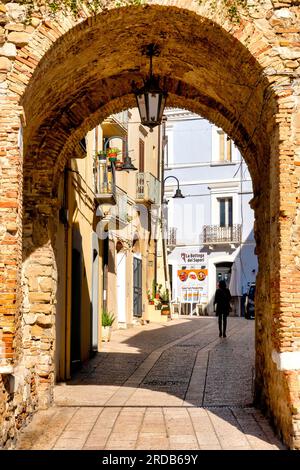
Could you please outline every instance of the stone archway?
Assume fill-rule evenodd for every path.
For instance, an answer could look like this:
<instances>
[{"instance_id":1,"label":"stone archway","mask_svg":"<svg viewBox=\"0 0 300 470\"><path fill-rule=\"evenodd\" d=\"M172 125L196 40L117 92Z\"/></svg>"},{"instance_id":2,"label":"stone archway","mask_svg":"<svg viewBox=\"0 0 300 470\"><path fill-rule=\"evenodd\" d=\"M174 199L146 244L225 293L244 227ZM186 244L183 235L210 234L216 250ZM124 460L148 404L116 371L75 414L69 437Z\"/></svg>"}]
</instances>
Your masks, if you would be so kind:
<instances>
[{"instance_id":1,"label":"stone archway","mask_svg":"<svg viewBox=\"0 0 300 470\"><path fill-rule=\"evenodd\" d=\"M162 55L155 61L155 71L170 92L169 105L188 109L219 125L236 142L248 164L253 179L256 241L259 259L257 324L256 329L256 400L269 411L286 442L292 447L299 447L299 368L296 364L299 356L299 292L300 278L298 245L299 237L299 200L297 192L300 165L299 136L299 49L290 41L284 42L299 20L298 8L279 9L266 0L263 6L257 1L257 13L243 17L240 24L229 23L218 9L208 18L205 10L195 2L171 1L151 2L147 6L110 10L80 22L58 15L51 21L41 18L19 36L7 34L7 44L14 38L19 50L1 59L1 68L4 72L4 92L0 97L5 115L1 121L1 154L3 158L1 198L1 231L3 284L2 307L0 318L5 344L3 365L20 364L20 389L35 384L25 401L17 405L20 426L24 415L37 406L49 406L53 381L53 351L55 312L56 270L53 243L58 210L57 181L67 159L75 152L78 141L107 115L133 106L132 81L141 82L141 77L146 76L148 65L140 53L142 46L150 42L159 43ZM39 328L49 322L51 338L49 352L36 364L40 351ZM12 15L7 6L7 25L12 23ZM24 143L23 160L20 142L22 128ZM14 417L7 411L13 427L17 426ZM13 398L5 391L8 403Z\"/></svg>"}]
</instances>

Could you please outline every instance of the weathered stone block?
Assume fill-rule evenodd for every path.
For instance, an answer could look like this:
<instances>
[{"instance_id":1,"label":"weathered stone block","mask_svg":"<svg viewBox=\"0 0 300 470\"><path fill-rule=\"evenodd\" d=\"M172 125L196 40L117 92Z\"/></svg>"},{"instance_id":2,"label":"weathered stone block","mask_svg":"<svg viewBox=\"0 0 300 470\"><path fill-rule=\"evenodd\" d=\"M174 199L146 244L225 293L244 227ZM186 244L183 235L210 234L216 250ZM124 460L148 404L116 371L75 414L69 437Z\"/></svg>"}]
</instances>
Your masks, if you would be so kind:
<instances>
[{"instance_id":1,"label":"weathered stone block","mask_svg":"<svg viewBox=\"0 0 300 470\"><path fill-rule=\"evenodd\" d=\"M25 30L25 25L21 23L7 23L4 28L6 29L4 30L10 31L21 32Z\"/></svg>"},{"instance_id":2,"label":"weathered stone block","mask_svg":"<svg viewBox=\"0 0 300 470\"><path fill-rule=\"evenodd\" d=\"M36 302L46 303L50 302L51 298L51 294L50 293L38 292L33 292L29 294L29 301L33 303Z\"/></svg>"},{"instance_id":3,"label":"weathered stone block","mask_svg":"<svg viewBox=\"0 0 300 470\"><path fill-rule=\"evenodd\" d=\"M0 57L0 73L3 72L9 72L11 70L12 66L11 61L6 57Z\"/></svg>"},{"instance_id":4,"label":"weathered stone block","mask_svg":"<svg viewBox=\"0 0 300 470\"><path fill-rule=\"evenodd\" d=\"M29 314L27 315L23 315L24 320L25 324L29 325L33 325L36 321L37 317L38 316L33 314Z\"/></svg>"},{"instance_id":5,"label":"weathered stone block","mask_svg":"<svg viewBox=\"0 0 300 470\"><path fill-rule=\"evenodd\" d=\"M24 22L26 18L26 7L15 2L8 2L6 6L6 11L8 16L13 20L17 22Z\"/></svg>"},{"instance_id":6,"label":"weathered stone block","mask_svg":"<svg viewBox=\"0 0 300 470\"><path fill-rule=\"evenodd\" d=\"M29 34L25 32L17 32L13 31L8 34L8 41L12 43L17 45L18 47L22 47L28 44L28 43L30 39L30 34Z\"/></svg>"},{"instance_id":7,"label":"weathered stone block","mask_svg":"<svg viewBox=\"0 0 300 470\"><path fill-rule=\"evenodd\" d=\"M31 312L34 313L41 313L48 314L52 313L53 309L53 305L51 304L37 304L33 303L31 307Z\"/></svg>"},{"instance_id":8,"label":"weathered stone block","mask_svg":"<svg viewBox=\"0 0 300 470\"><path fill-rule=\"evenodd\" d=\"M54 316L52 315L39 315L37 318L36 323L40 326L47 328L47 327L51 327L54 323Z\"/></svg>"},{"instance_id":9,"label":"weathered stone block","mask_svg":"<svg viewBox=\"0 0 300 470\"><path fill-rule=\"evenodd\" d=\"M1 48L0 46L0 55L3 56L10 58L15 58L17 55L17 50L15 44L6 42Z\"/></svg>"},{"instance_id":10,"label":"weathered stone block","mask_svg":"<svg viewBox=\"0 0 300 470\"><path fill-rule=\"evenodd\" d=\"M41 291L46 292L51 292L53 288L54 284L52 278L48 277L49 278L43 278L43 279L39 281L39 284Z\"/></svg>"}]
</instances>

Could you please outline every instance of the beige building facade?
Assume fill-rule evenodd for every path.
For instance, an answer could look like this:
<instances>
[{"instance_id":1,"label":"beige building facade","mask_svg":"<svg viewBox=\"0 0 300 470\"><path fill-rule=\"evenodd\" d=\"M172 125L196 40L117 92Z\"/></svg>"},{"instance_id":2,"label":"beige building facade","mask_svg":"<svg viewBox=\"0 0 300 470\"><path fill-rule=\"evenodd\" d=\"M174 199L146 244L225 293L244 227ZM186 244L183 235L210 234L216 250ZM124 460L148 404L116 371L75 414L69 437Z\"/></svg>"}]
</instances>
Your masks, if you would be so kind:
<instances>
[{"instance_id":1,"label":"beige building facade","mask_svg":"<svg viewBox=\"0 0 300 470\"><path fill-rule=\"evenodd\" d=\"M60 205L59 215L60 221L56 239L57 273L56 317L55 328L55 377L57 381L69 379L75 371L97 351L101 351L102 335L102 311L106 310L115 317L113 328L125 328L150 320L146 293L152 280L157 277L155 259L156 241L151 234L151 208L159 204L160 190L159 174L160 170L158 157L161 145L159 130L149 133L139 122L137 108L110 117L87 134L79 146L78 157L70 159L59 183ZM137 170L125 171L120 166L128 155ZM118 149L117 161L111 162L108 155L101 156L110 149Z\"/></svg>"}]
</instances>

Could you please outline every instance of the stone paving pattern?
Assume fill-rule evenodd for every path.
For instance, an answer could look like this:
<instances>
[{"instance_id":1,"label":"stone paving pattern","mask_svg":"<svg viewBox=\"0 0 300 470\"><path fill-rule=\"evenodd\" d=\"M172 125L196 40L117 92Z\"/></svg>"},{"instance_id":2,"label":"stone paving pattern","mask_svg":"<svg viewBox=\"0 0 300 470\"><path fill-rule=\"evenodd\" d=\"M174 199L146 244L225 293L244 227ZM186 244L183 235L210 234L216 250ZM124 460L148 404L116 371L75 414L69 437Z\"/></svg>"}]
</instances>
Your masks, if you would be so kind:
<instances>
[{"instance_id":1,"label":"stone paving pattern","mask_svg":"<svg viewBox=\"0 0 300 470\"><path fill-rule=\"evenodd\" d=\"M285 449L261 412L252 406L252 396L254 361L254 323L241 318L229 318L227 339L219 339L216 318L180 318L163 325L153 324L115 331L111 342L103 344L103 352L99 353L70 381L65 384L58 384L55 389L55 406L45 411L38 412L19 438L18 449L44 450L49 449L87 450L106 449L147 449L254 450Z\"/></svg>"}]
</instances>

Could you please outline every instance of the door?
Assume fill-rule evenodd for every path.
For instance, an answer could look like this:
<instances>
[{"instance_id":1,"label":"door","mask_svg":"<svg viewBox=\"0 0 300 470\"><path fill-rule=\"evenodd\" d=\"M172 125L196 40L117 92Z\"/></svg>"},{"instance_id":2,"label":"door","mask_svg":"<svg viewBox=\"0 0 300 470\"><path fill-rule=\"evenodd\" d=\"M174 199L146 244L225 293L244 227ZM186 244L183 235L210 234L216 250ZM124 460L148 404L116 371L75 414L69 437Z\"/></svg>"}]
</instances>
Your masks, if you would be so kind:
<instances>
[{"instance_id":1,"label":"door","mask_svg":"<svg viewBox=\"0 0 300 470\"><path fill-rule=\"evenodd\" d=\"M119 252L117 255L117 303L118 319L118 323L126 324L126 254L123 252Z\"/></svg>"},{"instance_id":2,"label":"door","mask_svg":"<svg viewBox=\"0 0 300 470\"><path fill-rule=\"evenodd\" d=\"M97 352L98 348L98 335L99 323L98 325L99 319L99 261L98 244L98 240L97 235L93 232L93 249L92 262L93 260L92 269L92 350Z\"/></svg>"},{"instance_id":3,"label":"door","mask_svg":"<svg viewBox=\"0 0 300 470\"><path fill-rule=\"evenodd\" d=\"M72 248L72 274L71 297L71 373L77 369L81 362L81 294L81 254L79 250Z\"/></svg>"},{"instance_id":4,"label":"door","mask_svg":"<svg viewBox=\"0 0 300 470\"><path fill-rule=\"evenodd\" d=\"M133 260L133 315L136 317L141 317L142 315L142 261L140 258L134 257Z\"/></svg>"},{"instance_id":5,"label":"door","mask_svg":"<svg viewBox=\"0 0 300 470\"><path fill-rule=\"evenodd\" d=\"M232 262L223 262L225 263L220 263L216 264L216 282L217 286L220 280L224 280L226 283L227 287L229 286L230 278L231 274Z\"/></svg>"}]
</instances>

